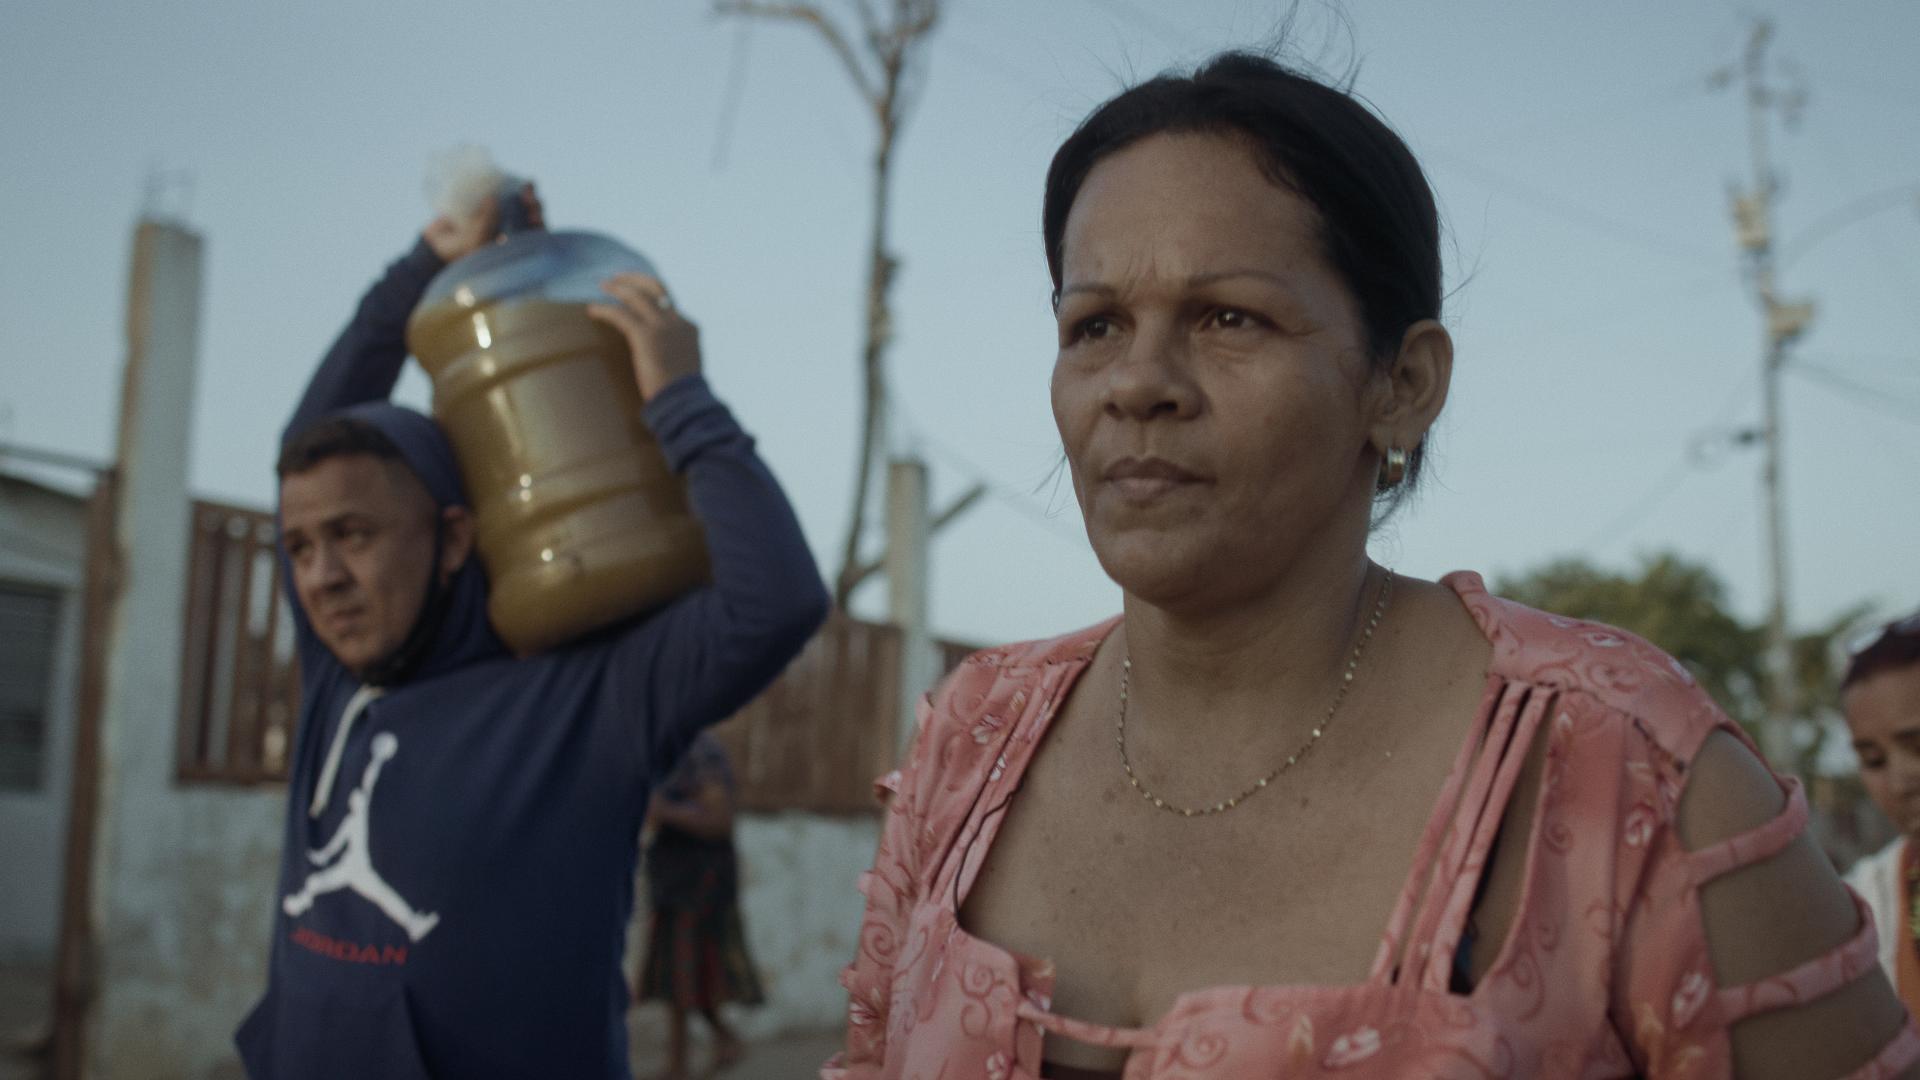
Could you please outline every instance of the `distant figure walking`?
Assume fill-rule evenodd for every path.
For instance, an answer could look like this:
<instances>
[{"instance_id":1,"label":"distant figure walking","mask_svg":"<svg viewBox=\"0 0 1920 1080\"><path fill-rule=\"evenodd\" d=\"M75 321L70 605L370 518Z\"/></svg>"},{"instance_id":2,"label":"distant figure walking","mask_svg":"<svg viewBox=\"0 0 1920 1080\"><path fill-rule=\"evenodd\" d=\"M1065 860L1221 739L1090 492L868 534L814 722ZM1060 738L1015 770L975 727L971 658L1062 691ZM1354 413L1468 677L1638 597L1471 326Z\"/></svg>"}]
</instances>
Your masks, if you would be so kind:
<instances>
[{"instance_id":1,"label":"distant figure walking","mask_svg":"<svg viewBox=\"0 0 1920 1080\"><path fill-rule=\"evenodd\" d=\"M323 868L309 875L300 891L283 899L282 907L288 916L297 917L311 908L317 896L347 888L370 901L405 930L413 942L421 941L440 921L437 913L418 913L379 874L372 864L370 845L370 805L373 788L386 761L397 753L397 737L385 731L376 735L371 744L371 758L359 786L350 794L347 814L326 846L308 853L309 861Z\"/></svg>"},{"instance_id":2,"label":"distant figure walking","mask_svg":"<svg viewBox=\"0 0 1920 1080\"><path fill-rule=\"evenodd\" d=\"M698 1012L714 1032L714 1069L724 1069L740 1058L740 1040L719 1015L721 1003L759 1004L764 998L749 955L738 907L738 869L732 834L735 797L734 778L724 750L710 734L702 732L654 796L649 813L655 829L645 860L651 911L648 939L635 994L638 1001L665 1000L670 1010L668 1063L658 1080L680 1080L687 1075L689 1013Z\"/></svg>"}]
</instances>

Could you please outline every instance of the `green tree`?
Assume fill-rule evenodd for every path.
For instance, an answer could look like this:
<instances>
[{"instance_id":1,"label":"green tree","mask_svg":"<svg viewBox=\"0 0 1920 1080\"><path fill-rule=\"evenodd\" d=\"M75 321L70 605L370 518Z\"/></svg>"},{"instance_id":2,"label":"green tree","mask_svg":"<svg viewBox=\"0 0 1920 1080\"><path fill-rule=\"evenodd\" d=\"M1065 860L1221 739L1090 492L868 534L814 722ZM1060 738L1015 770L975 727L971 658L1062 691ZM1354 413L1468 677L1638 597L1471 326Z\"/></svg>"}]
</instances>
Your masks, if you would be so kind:
<instances>
[{"instance_id":1,"label":"green tree","mask_svg":"<svg viewBox=\"0 0 1920 1080\"><path fill-rule=\"evenodd\" d=\"M1681 660L1728 714L1753 733L1765 714L1764 673L1765 627L1746 623L1727 610L1725 585L1709 567L1668 552L1644 557L1635 573L1614 572L1577 558L1557 560L1520 575L1495 581L1494 592L1539 609L1613 625L1643 637ZM1831 717L1837 714L1835 646L1866 614L1864 606L1845 613L1828 624L1797 636L1793 642L1796 693L1793 714L1800 737L1798 761L1777 763L1809 775Z\"/></svg>"}]
</instances>

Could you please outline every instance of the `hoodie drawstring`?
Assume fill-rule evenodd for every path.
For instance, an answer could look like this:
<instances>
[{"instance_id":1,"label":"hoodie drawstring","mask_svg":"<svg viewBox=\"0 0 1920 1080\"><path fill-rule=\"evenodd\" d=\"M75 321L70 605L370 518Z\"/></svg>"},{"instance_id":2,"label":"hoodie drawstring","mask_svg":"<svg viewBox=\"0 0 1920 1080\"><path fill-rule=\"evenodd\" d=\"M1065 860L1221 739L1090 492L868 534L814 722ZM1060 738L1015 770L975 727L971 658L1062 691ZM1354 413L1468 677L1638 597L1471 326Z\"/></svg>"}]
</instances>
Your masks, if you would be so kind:
<instances>
[{"instance_id":1,"label":"hoodie drawstring","mask_svg":"<svg viewBox=\"0 0 1920 1080\"><path fill-rule=\"evenodd\" d=\"M365 708L386 693L385 688L362 685L352 696L343 710L316 786L310 807L310 817L318 819L327 807L347 741L353 725Z\"/></svg>"}]
</instances>

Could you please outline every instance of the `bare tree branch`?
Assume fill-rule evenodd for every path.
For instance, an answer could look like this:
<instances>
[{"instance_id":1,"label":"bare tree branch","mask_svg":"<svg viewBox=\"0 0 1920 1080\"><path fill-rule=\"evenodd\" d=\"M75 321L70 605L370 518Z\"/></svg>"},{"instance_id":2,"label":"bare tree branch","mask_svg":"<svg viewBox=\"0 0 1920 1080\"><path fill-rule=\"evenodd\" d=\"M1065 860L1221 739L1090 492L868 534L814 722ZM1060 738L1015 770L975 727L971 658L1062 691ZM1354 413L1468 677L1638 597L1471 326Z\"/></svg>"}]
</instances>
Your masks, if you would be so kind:
<instances>
[{"instance_id":1,"label":"bare tree branch","mask_svg":"<svg viewBox=\"0 0 1920 1080\"><path fill-rule=\"evenodd\" d=\"M938 20L940 5L934 0L922 0L917 4L909 3L903 7L903 13L908 16L901 24L901 34L909 41L915 40L928 33L934 28ZM917 14L911 10L915 7L919 8Z\"/></svg>"},{"instance_id":2,"label":"bare tree branch","mask_svg":"<svg viewBox=\"0 0 1920 1080\"><path fill-rule=\"evenodd\" d=\"M952 503L931 518L929 525L929 534L936 534L959 517L989 493L984 485L976 483L968 489ZM849 588L855 587L884 570L887 554L883 551L880 555L860 565L849 577L848 584Z\"/></svg>"},{"instance_id":3,"label":"bare tree branch","mask_svg":"<svg viewBox=\"0 0 1920 1080\"><path fill-rule=\"evenodd\" d=\"M888 220L893 154L900 126L914 96L906 78L938 17L942 0L889 0L887 22L881 23L881 0L849 0L863 36L864 56L836 21L814 3L765 0L713 0L716 15L787 20L814 27L838 57L873 114L877 126L873 165L874 178L865 329L860 365L863 412L848 530L835 591L836 602L845 607L853 590L875 572L860 557L873 477L885 453L886 357L894 335L889 294L900 262L888 244Z\"/></svg>"},{"instance_id":4,"label":"bare tree branch","mask_svg":"<svg viewBox=\"0 0 1920 1080\"><path fill-rule=\"evenodd\" d=\"M879 49L881 30L878 18L870 0L854 0L854 6L865 42L870 49Z\"/></svg>"},{"instance_id":5,"label":"bare tree branch","mask_svg":"<svg viewBox=\"0 0 1920 1080\"><path fill-rule=\"evenodd\" d=\"M723 16L742 16L796 21L813 27L824 39L848 72L861 96L876 109L881 108L881 95L868 72L862 67L858 53L838 25L815 5L808 3L768 3L761 0L715 0L714 13Z\"/></svg>"}]
</instances>

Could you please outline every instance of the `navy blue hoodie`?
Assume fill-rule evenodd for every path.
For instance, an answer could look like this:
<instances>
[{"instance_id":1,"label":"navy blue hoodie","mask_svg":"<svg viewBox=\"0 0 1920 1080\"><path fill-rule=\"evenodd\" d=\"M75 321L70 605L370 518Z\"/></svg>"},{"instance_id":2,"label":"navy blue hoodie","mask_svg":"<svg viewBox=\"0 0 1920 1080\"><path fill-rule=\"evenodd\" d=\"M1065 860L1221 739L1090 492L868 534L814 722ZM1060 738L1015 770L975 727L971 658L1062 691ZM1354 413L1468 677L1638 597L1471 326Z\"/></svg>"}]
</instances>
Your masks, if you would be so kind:
<instances>
[{"instance_id":1,"label":"navy blue hoodie","mask_svg":"<svg viewBox=\"0 0 1920 1080\"><path fill-rule=\"evenodd\" d=\"M620 964L633 897L638 832L651 791L699 730L730 715L769 683L820 625L828 599L790 506L743 431L698 376L676 380L645 407L644 418L687 487L708 541L713 582L650 616L527 660L511 657L488 625L486 577L474 558L452 578L443 621L413 673L381 691L362 686L320 642L293 598L302 689L267 991L235 1038L253 1080L628 1077L627 990ZM319 369L287 430L290 437L330 414L357 415L387 433L440 506L466 504L453 451L432 419L386 402L406 357L404 322L442 262L422 242L374 285Z\"/></svg>"}]
</instances>

